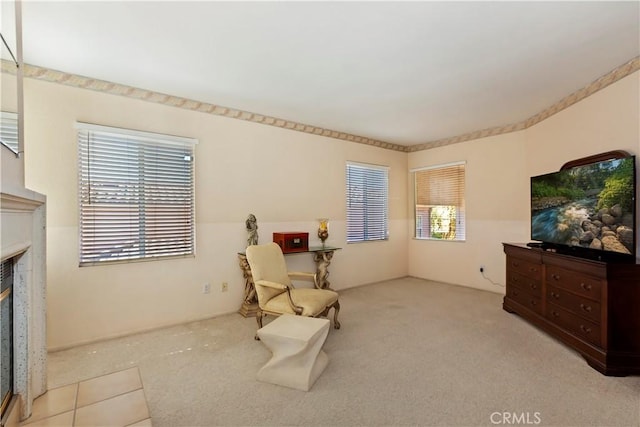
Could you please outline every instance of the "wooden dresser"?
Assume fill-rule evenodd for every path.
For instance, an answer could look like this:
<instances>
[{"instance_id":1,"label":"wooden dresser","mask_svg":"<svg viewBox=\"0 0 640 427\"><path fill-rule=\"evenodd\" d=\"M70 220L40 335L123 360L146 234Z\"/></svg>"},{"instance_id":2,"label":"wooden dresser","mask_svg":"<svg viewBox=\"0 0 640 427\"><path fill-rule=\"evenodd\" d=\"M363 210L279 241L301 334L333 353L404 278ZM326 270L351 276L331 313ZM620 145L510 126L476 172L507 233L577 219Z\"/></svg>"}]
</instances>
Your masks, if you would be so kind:
<instances>
[{"instance_id":1,"label":"wooden dresser","mask_svg":"<svg viewBox=\"0 0 640 427\"><path fill-rule=\"evenodd\" d=\"M519 315L580 353L591 366L606 375L621 376L631 374L640 374L640 265L632 263L610 263L585 259L543 250L530 248L523 244L505 244L504 249L507 257L506 278L506 293L503 304L504 310Z\"/></svg>"}]
</instances>

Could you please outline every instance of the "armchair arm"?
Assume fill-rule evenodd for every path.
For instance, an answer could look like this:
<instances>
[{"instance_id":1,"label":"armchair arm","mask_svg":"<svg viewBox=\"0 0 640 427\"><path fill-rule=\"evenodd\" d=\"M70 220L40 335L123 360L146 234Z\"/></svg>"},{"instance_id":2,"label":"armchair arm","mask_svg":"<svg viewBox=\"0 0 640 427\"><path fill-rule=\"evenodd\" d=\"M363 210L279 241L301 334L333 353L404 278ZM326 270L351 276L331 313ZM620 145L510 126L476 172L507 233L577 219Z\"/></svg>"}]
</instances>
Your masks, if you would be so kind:
<instances>
[{"instance_id":1,"label":"armchair arm","mask_svg":"<svg viewBox=\"0 0 640 427\"><path fill-rule=\"evenodd\" d=\"M269 281L265 280L259 280L255 282L255 285L263 286L275 289L282 290L286 291L288 301L291 307L297 315L301 315L303 311L303 307L298 306L293 302L290 291L291 288L289 286L279 283Z\"/></svg>"},{"instance_id":2,"label":"armchair arm","mask_svg":"<svg viewBox=\"0 0 640 427\"><path fill-rule=\"evenodd\" d=\"M282 290L286 291L288 301L291 307L296 314L297 315L301 315L303 311L303 307L297 306L293 301L290 290L292 288L283 284L269 281L265 280L260 280L255 282L256 285L269 287L275 289Z\"/></svg>"},{"instance_id":3,"label":"armchair arm","mask_svg":"<svg viewBox=\"0 0 640 427\"><path fill-rule=\"evenodd\" d=\"M255 285L257 285L269 287L274 289L283 290L288 290L288 286L283 284L269 281L265 280L259 280L255 282Z\"/></svg>"},{"instance_id":4,"label":"armchair arm","mask_svg":"<svg viewBox=\"0 0 640 427\"><path fill-rule=\"evenodd\" d=\"M302 280L311 281L315 284L317 280L316 279L316 273L306 272L292 271L287 273L291 280Z\"/></svg>"},{"instance_id":5,"label":"armchair arm","mask_svg":"<svg viewBox=\"0 0 640 427\"><path fill-rule=\"evenodd\" d=\"M309 281L313 282L316 289L321 289L321 288L318 283L318 280L317 273L305 272L301 272L291 271L293 272L288 272L290 279L297 280L302 280Z\"/></svg>"},{"instance_id":6,"label":"armchair arm","mask_svg":"<svg viewBox=\"0 0 640 427\"><path fill-rule=\"evenodd\" d=\"M291 292L289 287L288 289L287 287L286 292L288 299L288 301L291 307L297 315L302 315L303 309L303 307L295 305L291 296Z\"/></svg>"}]
</instances>

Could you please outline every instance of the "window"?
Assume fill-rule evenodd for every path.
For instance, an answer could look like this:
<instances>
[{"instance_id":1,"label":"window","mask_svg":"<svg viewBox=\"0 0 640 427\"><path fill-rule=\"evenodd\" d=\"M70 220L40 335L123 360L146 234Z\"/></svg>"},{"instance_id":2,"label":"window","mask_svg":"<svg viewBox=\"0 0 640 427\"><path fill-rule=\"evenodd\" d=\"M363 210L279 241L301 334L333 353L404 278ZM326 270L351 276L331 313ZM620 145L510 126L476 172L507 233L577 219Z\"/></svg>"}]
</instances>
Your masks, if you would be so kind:
<instances>
[{"instance_id":1,"label":"window","mask_svg":"<svg viewBox=\"0 0 640 427\"><path fill-rule=\"evenodd\" d=\"M455 240L465 241L465 164L462 162L445 165L413 170L415 186L415 237L419 239Z\"/></svg>"},{"instance_id":2,"label":"window","mask_svg":"<svg viewBox=\"0 0 640 427\"><path fill-rule=\"evenodd\" d=\"M0 114L0 141L16 153L18 153L18 117L16 113L6 112L2 111Z\"/></svg>"},{"instance_id":3,"label":"window","mask_svg":"<svg viewBox=\"0 0 640 427\"><path fill-rule=\"evenodd\" d=\"M196 141L191 139L78 123L79 161L80 258L80 265L87 265L110 261L151 259L159 257L193 255L195 250L194 209L194 181L193 152Z\"/></svg>"},{"instance_id":4,"label":"window","mask_svg":"<svg viewBox=\"0 0 640 427\"><path fill-rule=\"evenodd\" d=\"M346 170L347 227L347 243L377 240L384 240L388 238L388 168L380 166L347 163Z\"/></svg>"}]
</instances>

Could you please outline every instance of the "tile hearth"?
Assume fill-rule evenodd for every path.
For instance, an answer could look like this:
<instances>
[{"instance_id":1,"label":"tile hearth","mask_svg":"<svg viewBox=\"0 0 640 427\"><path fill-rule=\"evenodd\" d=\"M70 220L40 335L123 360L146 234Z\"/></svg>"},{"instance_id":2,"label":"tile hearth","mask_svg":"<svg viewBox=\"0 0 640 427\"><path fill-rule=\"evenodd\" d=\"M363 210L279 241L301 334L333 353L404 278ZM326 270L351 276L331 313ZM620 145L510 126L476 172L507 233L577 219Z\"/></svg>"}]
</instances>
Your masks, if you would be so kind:
<instances>
[{"instance_id":1,"label":"tile hearth","mask_svg":"<svg viewBox=\"0 0 640 427\"><path fill-rule=\"evenodd\" d=\"M131 368L49 390L34 401L32 415L20 425L25 427L48 426L144 426L148 427L152 426L143 386L138 368Z\"/></svg>"}]
</instances>

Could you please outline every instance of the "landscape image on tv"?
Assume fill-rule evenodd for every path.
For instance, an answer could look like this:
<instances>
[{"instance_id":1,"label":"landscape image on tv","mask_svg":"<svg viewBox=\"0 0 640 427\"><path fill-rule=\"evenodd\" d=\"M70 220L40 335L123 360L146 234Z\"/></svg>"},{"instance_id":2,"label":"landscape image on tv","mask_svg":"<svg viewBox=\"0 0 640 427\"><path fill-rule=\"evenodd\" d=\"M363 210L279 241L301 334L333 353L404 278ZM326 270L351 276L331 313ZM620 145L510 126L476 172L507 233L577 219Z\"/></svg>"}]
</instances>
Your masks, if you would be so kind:
<instances>
[{"instance_id":1,"label":"landscape image on tv","mask_svg":"<svg viewBox=\"0 0 640 427\"><path fill-rule=\"evenodd\" d=\"M635 157L629 157L621 159L609 160L572 168L558 172L531 178L532 239L544 242L628 254L635 254L634 222L635 216Z\"/></svg>"}]
</instances>

